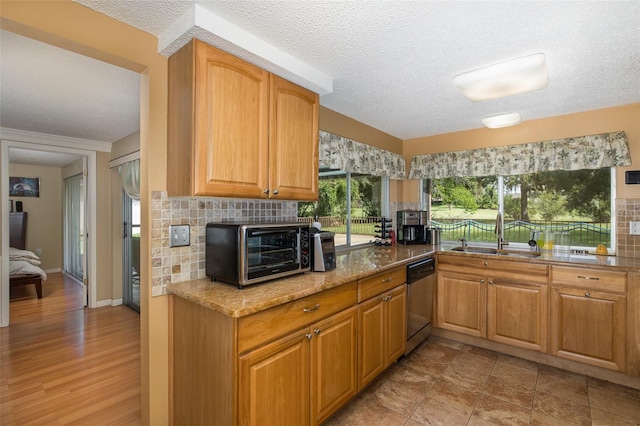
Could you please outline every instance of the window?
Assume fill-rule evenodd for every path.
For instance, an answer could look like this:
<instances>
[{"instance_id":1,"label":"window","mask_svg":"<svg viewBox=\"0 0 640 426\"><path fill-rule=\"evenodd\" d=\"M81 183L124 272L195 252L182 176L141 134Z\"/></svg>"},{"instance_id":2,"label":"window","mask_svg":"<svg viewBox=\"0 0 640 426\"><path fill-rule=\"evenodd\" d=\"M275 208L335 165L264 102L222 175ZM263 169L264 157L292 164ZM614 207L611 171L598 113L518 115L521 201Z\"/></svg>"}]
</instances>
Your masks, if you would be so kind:
<instances>
[{"instance_id":1,"label":"window","mask_svg":"<svg viewBox=\"0 0 640 426\"><path fill-rule=\"evenodd\" d=\"M319 175L319 202L298 202L298 219L311 222L316 215L323 231L335 232L335 243L337 247L355 246L372 242L376 237L375 225L379 219L388 213L388 194L389 178L373 176L321 168Z\"/></svg>"},{"instance_id":2,"label":"window","mask_svg":"<svg viewBox=\"0 0 640 426\"><path fill-rule=\"evenodd\" d=\"M464 236L469 242L496 242L495 225L497 213L502 212L504 219L504 238L513 246L524 246L533 236L534 231L561 233L573 249L590 249L602 243L610 247L615 247L614 220L615 216L613 203L615 187L615 175L610 168L587 170L542 172L528 175L438 179L431 182L423 181L423 190L431 189L430 193L423 197L424 208L430 208L433 225L443 228L443 240L457 240Z\"/></svg>"}]
</instances>

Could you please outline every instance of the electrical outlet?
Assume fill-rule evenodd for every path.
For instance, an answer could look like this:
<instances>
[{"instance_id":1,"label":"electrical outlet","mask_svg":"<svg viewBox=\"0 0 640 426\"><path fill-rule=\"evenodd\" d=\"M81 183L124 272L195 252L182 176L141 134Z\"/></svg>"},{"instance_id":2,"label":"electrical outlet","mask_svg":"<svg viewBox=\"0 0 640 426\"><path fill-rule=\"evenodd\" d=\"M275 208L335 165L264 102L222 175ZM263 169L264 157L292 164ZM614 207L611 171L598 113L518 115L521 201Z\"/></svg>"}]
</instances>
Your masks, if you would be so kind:
<instances>
[{"instance_id":1,"label":"electrical outlet","mask_svg":"<svg viewBox=\"0 0 640 426\"><path fill-rule=\"evenodd\" d=\"M38 256L40 256L42 251L40 248L38 248L35 250L35 254Z\"/></svg>"},{"instance_id":2,"label":"electrical outlet","mask_svg":"<svg viewBox=\"0 0 640 426\"><path fill-rule=\"evenodd\" d=\"M629 222L629 234L632 235L640 235L640 222L634 221L636 222L633 221Z\"/></svg>"},{"instance_id":3,"label":"electrical outlet","mask_svg":"<svg viewBox=\"0 0 640 426\"><path fill-rule=\"evenodd\" d=\"M190 225L170 225L170 247L190 246Z\"/></svg>"}]
</instances>

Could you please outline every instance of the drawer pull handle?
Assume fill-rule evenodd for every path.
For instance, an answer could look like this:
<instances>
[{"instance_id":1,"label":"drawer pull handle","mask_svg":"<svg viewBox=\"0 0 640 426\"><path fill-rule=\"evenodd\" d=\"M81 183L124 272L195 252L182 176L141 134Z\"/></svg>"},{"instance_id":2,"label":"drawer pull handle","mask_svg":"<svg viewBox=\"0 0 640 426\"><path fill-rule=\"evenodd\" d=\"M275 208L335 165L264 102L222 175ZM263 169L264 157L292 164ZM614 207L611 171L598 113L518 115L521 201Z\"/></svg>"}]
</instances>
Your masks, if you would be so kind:
<instances>
[{"instance_id":1,"label":"drawer pull handle","mask_svg":"<svg viewBox=\"0 0 640 426\"><path fill-rule=\"evenodd\" d=\"M585 292L584 296L588 298L592 297L590 296L592 295L588 292Z\"/></svg>"},{"instance_id":2,"label":"drawer pull handle","mask_svg":"<svg viewBox=\"0 0 640 426\"><path fill-rule=\"evenodd\" d=\"M391 282L392 280L392 278L390 277L383 279L382 282L383 283Z\"/></svg>"},{"instance_id":3,"label":"drawer pull handle","mask_svg":"<svg viewBox=\"0 0 640 426\"><path fill-rule=\"evenodd\" d=\"M389 295L385 296L381 299L384 301L388 301L392 300L393 296L392 295Z\"/></svg>"},{"instance_id":4,"label":"drawer pull handle","mask_svg":"<svg viewBox=\"0 0 640 426\"><path fill-rule=\"evenodd\" d=\"M314 307L310 308L304 308L303 311L304 312L306 313L314 311L320 308L320 304L316 304Z\"/></svg>"},{"instance_id":5,"label":"drawer pull handle","mask_svg":"<svg viewBox=\"0 0 640 426\"><path fill-rule=\"evenodd\" d=\"M594 277L578 275L577 278L581 279L590 280L598 280L601 278L597 277Z\"/></svg>"}]
</instances>

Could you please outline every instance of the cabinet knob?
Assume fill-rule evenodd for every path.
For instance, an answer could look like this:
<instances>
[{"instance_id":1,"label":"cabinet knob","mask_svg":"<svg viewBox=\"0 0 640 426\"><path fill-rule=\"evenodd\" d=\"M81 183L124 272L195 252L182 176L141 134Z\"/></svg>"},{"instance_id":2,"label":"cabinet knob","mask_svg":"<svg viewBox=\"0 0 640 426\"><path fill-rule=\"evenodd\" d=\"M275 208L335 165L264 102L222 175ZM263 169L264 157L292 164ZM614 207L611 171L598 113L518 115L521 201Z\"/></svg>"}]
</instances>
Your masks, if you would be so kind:
<instances>
[{"instance_id":1,"label":"cabinet knob","mask_svg":"<svg viewBox=\"0 0 640 426\"><path fill-rule=\"evenodd\" d=\"M489 280L488 284L489 282L489 285L494 285L494 284L493 280Z\"/></svg>"},{"instance_id":2,"label":"cabinet knob","mask_svg":"<svg viewBox=\"0 0 640 426\"><path fill-rule=\"evenodd\" d=\"M304 335L306 336L308 340L311 340L313 336L312 335L311 333L308 333Z\"/></svg>"},{"instance_id":3,"label":"cabinet knob","mask_svg":"<svg viewBox=\"0 0 640 426\"><path fill-rule=\"evenodd\" d=\"M314 311L320 308L320 304L316 304L316 305L310 308L304 308L303 311L304 312L306 313Z\"/></svg>"},{"instance_id":4,"label":"cabinet knob","mask_svg":"<svg viewBox=\"0 0 640 426\"><path fill-rule=\"evenodd\" d=\"M484 266L488 266L489 264L486 260L484 263Z\"/></svg>"},{"instance_id":5,"label":"cabinet knob","mask_svg":"<svg viewBox=\"0 0 640 426\"><path fill-rule=\"evenodd\" d=\"M485 282L484 278L483 280L482 278L480 281L480 284L484 284Z\"/></svg>"},{"instance_id":6,"label":"cabinet knob","mask_svg":"<svg viewBox=\"0 0 640 426\"><path fill-rule=\"evenodd\" d=\"M315 330L314 328L314 332L316 335L320 335L321 331L320 329L316 328Z\"/></svg>"},{"instance_id":7,"label":"cabinet knob","mask_svg":"<svg viewBox=\"0 0 640 426\"><path fill-rule=\"evenodd\" d=\"M274 195L276 195L280 192L276 189L274 189L273 192Z\"/></svg>"},{"instance_id":8,"label":"cabinet knob","mask_svg":"<svg viewBox=\"0 0 640 426\"><path fill-rule=\"evenodd\" d=\"M264 189L263 192L265 194L269 194L269 189L267 188L268 189Z\"/></svg>"},{"instance_id":9,"label":"cabinet knob","mask_svg":"<svg viewBox=\"0 0 640 426\"><path fill-rule=\"evenodd\" d=\"M588 298L589 298L591 297L590 292L585 292L584 296Z\"/></svg>"}]
</instances>

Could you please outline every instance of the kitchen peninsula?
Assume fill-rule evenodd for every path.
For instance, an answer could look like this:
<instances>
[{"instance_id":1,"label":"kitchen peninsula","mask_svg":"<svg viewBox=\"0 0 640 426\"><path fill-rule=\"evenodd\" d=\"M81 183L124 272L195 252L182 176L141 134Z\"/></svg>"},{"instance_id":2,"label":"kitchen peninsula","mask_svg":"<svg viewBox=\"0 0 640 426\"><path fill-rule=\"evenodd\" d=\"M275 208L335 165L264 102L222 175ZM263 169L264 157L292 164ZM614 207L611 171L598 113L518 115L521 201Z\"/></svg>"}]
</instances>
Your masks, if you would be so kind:
<instances>
[{"instance_id":1,"label":"kitchen peninsula","mask_svg":"<svg viewBox=\"0 0 640 426\"><path fill-rule=\"evenodd\" d=\"M537 257L517 257L471 254L454 251L445 245L373 246L338 253L336 270L323 273L312 272L252 286L241 290L232 285L202 279L168 285L167 290L172 294L173 390L175 424L213 423L218 424L254 424L254 420L280 418L298 424L318 424L328 418L404 352L404 338L406 331L406 263L433 256L458 269L453 275L447 267L439 274L435 334L454 333L453 338L542 362L564 367L585 364L585 371L603 372L627 380L626 384L640 387L638 349L640 341L637 313L640 309L640 263L634 258L585 255L559 258L547 253ZM520 345L517 339L494 339L482 329L477 333L456 333L452 324L459 320L453 316L441 317L448 308L443 304L443 285L451 285L458 291L473 282L474 275L489 281L477 294L483 295L480 323L486 325L487 294L514 296L524 293L523 304L534 300L539 321L523 331L541 330L540 346ZM611 314L615 324L602 323L615 328L614 362L605 363L557 347L552 338L560 336L550 320L562 318L562 307L580 315L583 306L589 313L593 302L598 313ZM599 292L583 288L584 283L573 284L573 270L591 278L612 279L611 291L619 309L609 312L610 305ZM534 293L525 278L527 268L539 271ZM610 283L596 280L587 282L598 290ZM275 379L283 395L272 394ZM565 303L549 308L554 296ZM501 276L510 278L509 287L502 285ZM494 306L491 312L504 315L505 311ZM402 345L402 352L394 351L395 342ZM377 309L368 308L379 299ZM518 270L522 271L522 280L518 280Z\"/></svg>"}]
</instances>

